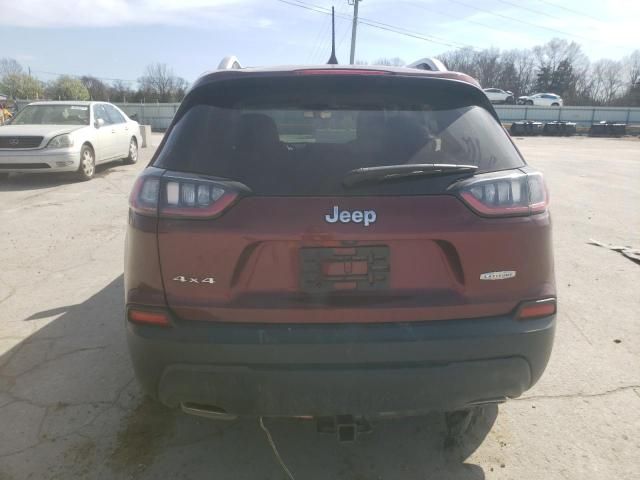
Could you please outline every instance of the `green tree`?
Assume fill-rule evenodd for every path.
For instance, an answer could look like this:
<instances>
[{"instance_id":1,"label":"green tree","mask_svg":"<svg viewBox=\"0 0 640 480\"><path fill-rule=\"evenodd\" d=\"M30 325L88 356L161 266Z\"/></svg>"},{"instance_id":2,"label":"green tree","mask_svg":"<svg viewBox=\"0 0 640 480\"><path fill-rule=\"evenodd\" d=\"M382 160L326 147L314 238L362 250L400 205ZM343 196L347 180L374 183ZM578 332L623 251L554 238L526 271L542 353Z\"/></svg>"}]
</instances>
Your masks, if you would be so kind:
<instances>
[{"instance_id":1,"label":"green tree","mask_svg":"<svg viewBox=\"0 0 640 480\"><path fill-rule=\"evenodd\" d=\"M24 73L11 73L2 77L0 81L0 91L11 98L18 99L41 99L44 95L44 88L42 82Z\"/></svg>"},{"instance_id":2,"label":"green tree","mask_svg":"<svg viewBox=\"0 0 640 480\"><path fill-rule=\"evenodd\" d=\"M48 85L47 90L47 96L54 100L88 100L91 98L88 90L81 80L68 76L64 75Z\"/></svg>"}]
</instances>

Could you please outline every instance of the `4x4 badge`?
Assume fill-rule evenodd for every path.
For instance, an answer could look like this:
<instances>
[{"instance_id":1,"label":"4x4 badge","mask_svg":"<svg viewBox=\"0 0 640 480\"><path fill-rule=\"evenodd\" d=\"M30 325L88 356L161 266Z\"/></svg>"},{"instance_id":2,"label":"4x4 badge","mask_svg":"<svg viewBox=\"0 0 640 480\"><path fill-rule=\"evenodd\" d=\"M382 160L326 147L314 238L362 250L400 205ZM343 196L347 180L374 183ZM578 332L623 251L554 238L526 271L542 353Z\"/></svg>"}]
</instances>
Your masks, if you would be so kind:
<instances>
[{"instance_id":1,"label":"4x4 badge","mask_svg":"<svg viewBox=\"0 0 640 480\"><path fill-rule=\"evenodd\" d=\"M182 283L209 284L216 284L214 277L206 277L204 278L185 276L180 275L173 278L172 280Z\"/></svg>"}]
</instances>

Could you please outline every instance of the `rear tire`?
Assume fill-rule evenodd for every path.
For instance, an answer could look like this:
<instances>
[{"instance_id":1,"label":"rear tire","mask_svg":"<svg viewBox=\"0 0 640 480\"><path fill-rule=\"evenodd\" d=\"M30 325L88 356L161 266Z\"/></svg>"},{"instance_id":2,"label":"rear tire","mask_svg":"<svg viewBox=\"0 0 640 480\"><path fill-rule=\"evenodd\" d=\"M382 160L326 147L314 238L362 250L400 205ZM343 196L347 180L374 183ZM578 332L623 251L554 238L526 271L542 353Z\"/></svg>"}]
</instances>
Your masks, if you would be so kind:
<instances>
[{"instance_id":1,"label":"rear tire","mask_svg":"<svg viewBox=\"0 0 640 480\"><path fill-rule=\"evenodd\" d=\"M78 169L77 174L80 180L85 181L92 179L95 173L95 155L93 149L88 145L83 145L81 150L80 157L80 164Z\"/></svg>"},{"instance_id":2,"label":"rear tire","mask_svg":"<svg viewBox=\"0 0 640 480\"><path fill-rule=\"evenodd\" d=\"M559 103L555 102L550 105L553 107L559 107Z\"/></svg>"},{"instance_id":3,"label":"rear tire","mask_svg":"<svg viewBox=\"0 0 640 480\"><path fill-rule=\"evenodd\" d=\"M457 461L463 461L471 455L482 443L491 430L496 420L498 413L498 405L484 405L458 411L444 413L445 427L445 435L444 439L445 455Z\"/></svg>"},{"instance_id":4,"label":"rear tire","mask_svg":"<svg viewBox=\"0 0 640 480\"><path fill-rule=\"evenodd\" d=\"M526 103L526 105L533 105L534 103L532 100L528 100L524 103Z\"/></svg>"},{"instance_id":5,"label":"rear tire","mask_svg":"<svg viewBox=\"0 0 640 480\"><path fill-rule=\"evenodd\" d=\"M508 104L514 104L515 102L514 97L512 96L510 96L506 98L505 103Z\"/></svg>"},{"instance_id":6,"label":"rear tire","mask_svg":"<svg viewBox=\"0 0 640 480\"><path fill-rule=\"evenodd\" d=\"M138 159L138 146L136 138L132 137L130 141L129 148L129 154L124 160L124 164L131 165L137 163Z\"/></svg>"}]
</instances>

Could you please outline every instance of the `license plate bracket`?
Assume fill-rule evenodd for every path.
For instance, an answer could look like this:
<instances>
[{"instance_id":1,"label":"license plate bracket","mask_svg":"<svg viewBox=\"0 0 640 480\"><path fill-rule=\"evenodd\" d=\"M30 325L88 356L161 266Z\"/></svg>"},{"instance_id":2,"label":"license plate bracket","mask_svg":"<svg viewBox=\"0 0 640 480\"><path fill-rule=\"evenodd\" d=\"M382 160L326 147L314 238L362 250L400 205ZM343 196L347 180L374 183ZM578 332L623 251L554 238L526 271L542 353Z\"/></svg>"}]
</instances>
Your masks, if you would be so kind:
<instances>
[{"instance_id":1,"label":"license plate bracket","mask_svg":"<svg viewBox=\"0 0 640 480\"><path fill-rule=\"evenodd\" d=\"M324 293L342 291L363 291L388 289L390 273L389 246L357 246L355 247L305 247L300 249L300 289L307 293Z\"/></svg>"}]
</instances>

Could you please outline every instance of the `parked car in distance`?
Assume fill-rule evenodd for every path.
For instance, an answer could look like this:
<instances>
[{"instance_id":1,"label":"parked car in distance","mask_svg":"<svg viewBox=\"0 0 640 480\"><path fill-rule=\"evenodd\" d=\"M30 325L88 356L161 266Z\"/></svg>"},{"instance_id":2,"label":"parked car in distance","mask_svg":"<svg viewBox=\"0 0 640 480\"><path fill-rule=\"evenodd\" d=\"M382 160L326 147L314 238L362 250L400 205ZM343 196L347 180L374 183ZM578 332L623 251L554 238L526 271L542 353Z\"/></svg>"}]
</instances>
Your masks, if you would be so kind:
<instances>
[{"instance_id":1,"label":"parked car in distance","mask_svg":"<svg viewBox=\"0 0 640 480\"><path fill-rule=\"evenodd\" d=\"M26 106L15 115L10 124L0 127L0 179L5 178L11 173L77 172L79 179L88 180L94 176L96 164L122 159L131 164L137 162L141 137L139 124L128 118L126 114L113 104L102 102L54 101L52 102L35 102Z\"/></svg>"},{"instance_id":2,"label":"parked car in distance","mask_svg":"<svg viewBox=\"0 0 640 480\"><path fill-rule=\"evenodd\" d=\"M347 436L359 427L355 419L446 412L447 426L463 424L486 406L519 396L540 378L550 357L555 327L556 301L550 219L543 175L525 163L477 82L464 74L407 68L325 65L220 71L201 77L187 94L149 165L140 173L131 192L125 255L125 300L128 343L136 374L145 391L165 405L204 417L230 419L239 416L340 417Z\"/></svg>"},{"instance_id":3,"label":"parked car in distance","mask_svg":"<svg viewBox=\"0 0 640 480\"><path fill-rule=\"evenodd\" d=\"M520 96L518 99L518 104L525 105L544 106L548 106L559 107L563 106L563 100L559 95L551 93L538 93L533 95L527 96Z\"/></svg>"},{"instance_id":4,"label":"parked car in distance","mask_svg":"<svg viewBox=\"0 0 640 480\"><path fill-rule=\"evenodd\" d=\"M495 104L513 104L515 101L514 96L512 92L496 88L486 88L483 90L491 102Z\"/></svg>"}]
</instances>

